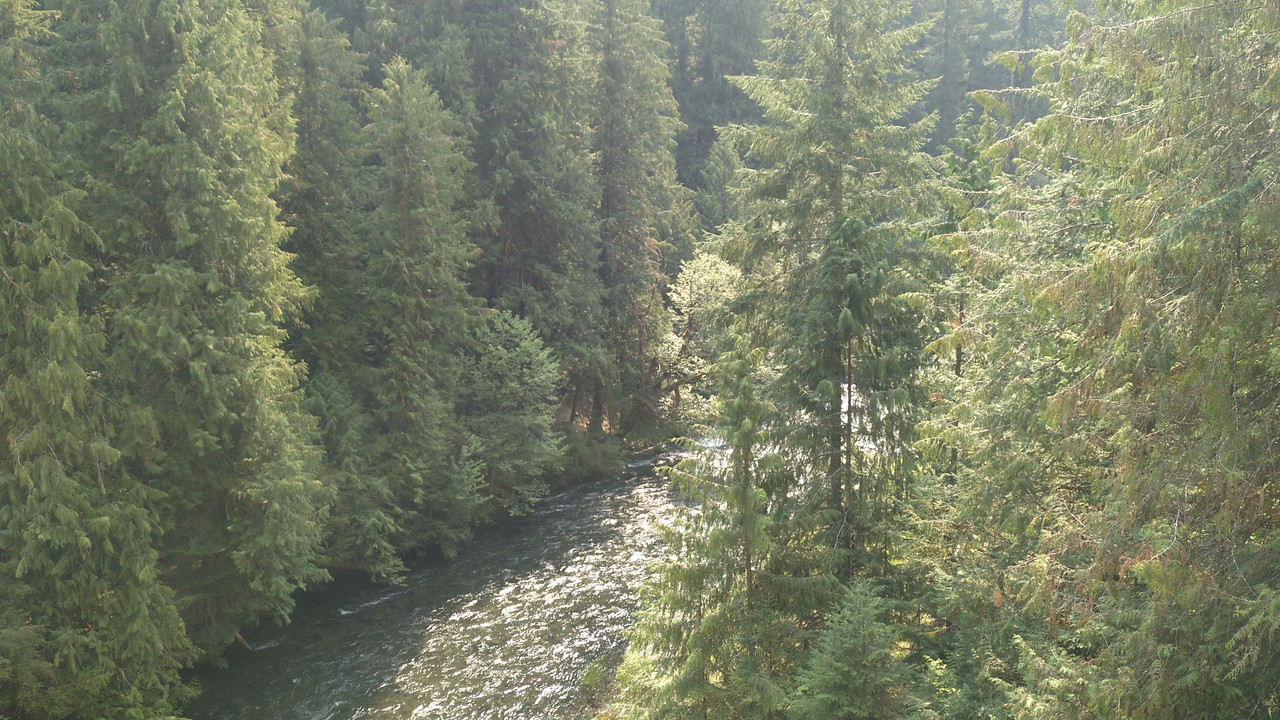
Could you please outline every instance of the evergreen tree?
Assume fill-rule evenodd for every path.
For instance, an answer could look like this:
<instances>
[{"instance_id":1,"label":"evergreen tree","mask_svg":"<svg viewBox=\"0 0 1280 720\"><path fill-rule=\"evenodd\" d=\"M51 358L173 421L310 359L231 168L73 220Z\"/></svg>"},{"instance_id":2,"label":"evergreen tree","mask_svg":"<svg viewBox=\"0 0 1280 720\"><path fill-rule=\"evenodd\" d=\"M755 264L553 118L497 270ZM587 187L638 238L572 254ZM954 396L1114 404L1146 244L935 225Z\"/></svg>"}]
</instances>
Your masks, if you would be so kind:
<instances>
[{"instance_id":1,"label":"evergreen tree","mask_svg":"<svg viewBox=\"0 0 1280 720\"><path fill-rule=\"evenodd\" d=\"M476 7L472 15L478 115L475 158L482 183L494 203L497 218L479 242L484 255L478 265L480 294L493 306L527 318L557 356L562 368L563 416L571 426L590 426L598 432L605 427L603 396L597 392L612 376L611 359L601 331L603 318L598 215L600 194L590 152L590 93L596 85L592 55L582 20L591 16L589 6L578 0L544 0L509 6Z\"/></svg>"},{"instance_id":2,"label":"evergreen tree","mask_svg":"<svg viewBox=\"0 0 1280 720\"><path fill-rule=\"evenodd\" d=\"M890 2L859 3L833 0L821 3L788 3L761 75L736 80L763 108L770 125L730 127L728 135L760 169L749 175L749 197L754 203L739 239L723 239L753 272L762 320L767 321L784 368L779 385L795 460L810 492L827 491L826 505L837 513L836 532L853 552L852 562L866 570L886 571L895 503L903 496L919 344L917 315L903 297L917 287L911 256L915 251L910 224L921 197L917 186L929 173L927 158L919 151L929 131L929 120L904 125L897 122L928 90L928 84L911 80L909 48L921 38L923 26L898 26L906 7Z\"/></svg>"},{"instance_id":3,"label":"evergreen tree","mask_svg":"<svg viewBox=\"0 0 1280 720\"><path fill-rule=\"evenodd\" d=\"M922 77L936 77L938 82L925 101L926 111L937 112L939 119L931 139L935 145L942 147L957 127L956 123L974 104L967 95L974 90L1005 86L1014 79L1007 71L1003 77L992 77L987 67L990 54L995 51L1011 49L1005 43L997 44L999 40L1007 36L1005 23L992 0L939 0L931 3L918 3L913 14L922 20L932 15L936 20L924 41L928 47L918 63Z\"/></svg>"},{"instance_id":4,"label":"evergreen tree","mask_svg":"<svg viewBox=\"0 0 1280 720\"><path fill-rule=\"evenodd\" d=\"M673 478L699 505L680 514L663 532L673 558L657 566L655 578L642 590L642 611L631 636L631 645L619 675L621 708L625 716L651 718L780 718L794 687L795 674L821 610L832 600L834 584L822 546L813 543L814 524L775 491L792 483L783 456L770 450L767 437L772 408L757 396L758 372L765 353L739 332L717 366L719 420L728 450L709 450L673 471Z\"/></svg>"},{"instance_id":5,"label":"evergreen tree","mask_svg":"<svg viewBox=\"0 0 1280 720\"><path fill-rule=\"evenodd\" d=\"M482 467L483 477L482 491L492 510L515 514L526 512L547 488L542 475L553 468L562 449L560 436L554 432L555 391L559 380L559 369L549 351L528 322L508 313L498 312L477 329L473 349L464 355L461 371L459 409L467 430L478 446L475 457Z\"/></svg>"},{"instance_id":6,"label":"evergreen tree","mask_svg":"<svg viewBox=\"0 0 1280 720\"><path fill-rule=\"evenodd\" d=\"M369 366L370 332L374 324L370 296L368 236L374 233L369 207L373 201L372 170L368 166L360 106L366 68L336 23L317 11L303 13L296 26L295 61L284 76L295 96L296 152L284 169L289 176L279 191L283 219L293 229L286 247L297 256L293 266L303 281L315 288L315 296L289 337L288 349L309 368L306 389L309 405L319 420L320 438L325 455L324 480L336 492L325 539L327 566L362 569L379 579L395 578L403 569L394 493L389 478L375 471L376 424L370 409L374 404Z\"/></svg>"},{"instance_id":7,"label":"evergreen tree","mask_svg":"<svg viewBox=\"0 0 1280 720\"><path fill-rule=\"evenodd\" d=\"M127 713L170 714L185 696L176 673L192 656L173 592L161 582L156 544L162 530L154 508L160 494L124 469L106 413L100 377L108 338L103 322L88 306L93 268L89 261L100 240L78 214L85 196L58 177L57 128L36 110L48 87L40 72L53 14L26 0L0 2L0 95L6 99L0 111L0 587L0 716L17 718L72 717L125 717Z\"/></svg>"},{"instance_id":8,"label":"evergreen tree","mask_svg":"<svg viewBox=\"0 0 1280 720\"><path fill-rule=\"evenodd\" d=\"M562 365L559 419L570 427L594 430L591 443L571 442L570 449L597 445L618 422L629 391L619 392L619 355L633 355L632 347L642 336L619 347L605 337L624 337L605 328L609 302L621 313L630 314L624 289L607 298L603 278L624 265L645 274L639 265L615 262L612 269L602 268L602 189L594 151L603 137L591 129L606 108L596 95L603 90L600 24L592 24L604 7L590 0L524 0L518 3L465 3L447 0L424 3L381 0L365 3L330 3L350 25L357 47L383 60L399 52L426 69L445 106L463 123L476 173L463 190L471 206L471 235L480 251L471 276L472 291L493 307L528 319ZM681 203L663 186L661 147L658 155L639 153L636 159L658 173L658 180L626 186L631 197L653 204L645 242L665 243L680 236L683 226L670 218ZM642 67L650 79L635 85L651 95L629 110L661 120L651 129L632 123L629 136L614 134L617 141L642 140L647 130L659 147L669 134L670 108L649 106L663 101L651 50L641 47L639 56L619 55L621 72ZM633 384L648 365L628 360ZM644 280L635 285L642 295L653 281ZM631 92L625 82L616 91Z\"/></svg>"},{"instance_id":9,"label":"evergreen tree","mask_svg":"<svg viewBox=\"0 0 1280 720\"><path fill-rule=\"evenodd\" d=\"M1015 277L1005 275L1015 252L992 255L979 250L1000 207L993 179L1003 169L1004 158L983 155L997 129L990 117L979 127L964 117L942 158L946 168L939 184L945 211L930 239L941 265L933 289L934 341L926 347L936 362L927 365L929 405L916 431L921 457L904 549L918 582L915 597L923 609L913 638L917 652L934 658L951 687L940 700L953 717L982 718L1005 705L1004 687L1016 677L1016 666L1009 663L1015 635L1030 629L1014 620L1015 598L1007 598L1004 569L1026 555L1036 536L1028 530L1041 503L1056 501L1050 483L1033 480L1044 468L1030 460L1049 440L1034 413L1008 410L1057 380L1050 365L1009 363L992 373L993 357L1003 351L1026 356L1029 346L1039 348L1034 336L1046 330L1041 318L1028 308ZM1022 318L1015 328L1008 318ZM974 471L979 457L984 470Z\"/></svg>"},{"instance_id":10,"label":"evergreen tree","mask_svg":"<svg viewBox=\"0 0 1280 720\"><path fill-rule=\"evenodd\" d=\"M476 101L479 90L475 65L486 63L488 52L498 52L502 58L517 48L498 48L485 44L487 29L479 19L492 11L512 17L521 12L515 4L504 10L462 0L328 0L323 4L335 6L334 11L348 18L354 43L375 61L374 70L401 56L426 73L427 80L445 107L456 117L469 125L476 123ZM472 50L476 44L484 44L484 55L478 55Z\"/></svg>"},{"instance_id":11,"label":"evergreen tree","mask_svg":"<svg viewBox=\"0 0 1280 720\"><path fill-rule=\"evenodd\" d=\"M474 303L463 280L471 249L467 235L467 220L460 212L462 175L470 165L462 152L455 121L442 107L421 73L399 58L383 68L383 88L371 92L366 101L369 123L365 129L375 165L376 201L370 218L374 233L368 263L370 326L368 333L375 441L374 471L384 477L392 489L406 548L437 546L451 552L468 533L478 505L478 470L454 411L457 388L457 356L467 341L467 328L474 318Z\"/></svg>"},{"instance_id":12,"label":"evergreen tree","mask_svg":"<svg viewBox=\"0 0 1280 720\"><path fill-rule=\"evenodd\" d=\"M1274 14L1240 6L1196 7L1175 3L1142 8L1121 3L1101 8L1114 22L1074 15L1072 39L1062 51L1041 53L1036 63L1041 93L1053 99L1050 114L987 148L996 163L1018 151L1014 172L999 178L1003 203L987 232L969 234L967 251L987 286L946 345L974 348L949 409L957 445L960 509L948 524L985 542L959 545L963 565L949 569L957 605L986 606L956 654L980 650L986 678L1008 705L1031 717L1265 717L1275 705L1273 576L1274 521L1258 509L1271 503L1275 406L1272 354L1275 195L1272 132L1258 124L1274 102Z\"/></svg>"},{"instance_id":13,"label":"evergreen tree","mask_svg":"<svg viewBox=\"0 0 1280 720\"><path fill-rule=\"evenodd\" d=\"M679 180L687 186L701 190L702 173L718 136L718 126L759 120L759 108L728 78L751 73L755 62L763 53L762 41L767 34L772 11L771 3L766 0L652 0L654 15L662 21L664 34L670 47L672 74L671 84L685 128L677 135L677 172Z\"/></svg>"},{"instance_id":14,"label":"evergreen tree","mask_svg":"<svg viewBox=\"0 0 1280 720\"><path fill-rule=\"evenodd\" d=\"M612 396L604 404L624 406L615 414L622 428L658 418L657 396L661 389L656 356L666 315L660 291L667 270L665 256L672 254L672 242L688 247L689 220L687 191L676 183L672 138L678 126L675 102L666 84L668 74L661 54L663 43L657 22L647 15L647 4L640 0L602 0L595 40L600 61L597 125L594 140L601 197L600 214L602 238L600 270L604 293L605 329L617 367Z\"/></svg>"},{"instance_id":15,"label":"evergreen tree","mask_svg":"<svg viewBox=\"0 0 1280 720\"><path fill-rule=\"evenodd\" d=\"M728 138L720 138L712 147L706 162L700 173L700 180L693 202L703 232L709 234L718 233L720 228L729 222L742 220L743 207L737 196L739 188L738 179L744 164Z\"/></svg>"},{"instance_id":16,"label":"evergreen tree","mask_svg":"<svg viewBox=\"0 0 1280 720\"><path fill-rule=\"evenodd\" d=\"M229 642L239 627L265 616L286 618L296 589L325 576L316 566L328 490L317 481L312 419L301 409L300 370L281 350L283 320L295 313L305 294L279 246L286 233L271 197L292 144L287 102L272 77L272 58L262 47L263 26L238 3L181 1L155 6L142 2L48 3L63 16L56 74L62 90L51 106L66 130L63 146L79 150L74 174L85 179L88 196L83 207L103 242L93 258L98 274L88 306L103 320L106 340L99 384L123 471L149 489L146 508L156 518L161 579L174 590L189 636L204 650Z\"/></svg>"},{"instance_id":17,"label":"evergreen tree","mask_svg":"<svg viewBox=\"0 0 1280 720\"><path fill-rule=\"evenodd\" d=\"M890 720L912 716L913 699L909 693L916 678L903 660L894 628L885 621L886 603L863 581L855 581L840 600L829 627L825 629L798 678L799 684L789 715L800 720Z\"/></svg>"}]
</instances>

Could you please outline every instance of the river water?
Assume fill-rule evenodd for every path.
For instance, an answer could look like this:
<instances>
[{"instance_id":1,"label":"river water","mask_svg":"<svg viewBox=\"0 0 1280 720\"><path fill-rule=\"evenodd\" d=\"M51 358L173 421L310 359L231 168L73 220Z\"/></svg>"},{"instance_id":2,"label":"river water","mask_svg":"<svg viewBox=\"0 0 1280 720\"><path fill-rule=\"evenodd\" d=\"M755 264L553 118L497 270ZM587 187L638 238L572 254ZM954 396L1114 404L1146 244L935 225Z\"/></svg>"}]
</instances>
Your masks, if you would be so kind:
<instances>
[{"instance_id":1,"label":"river water","mask_svg":"<svg viewBox=\"0 0 1280 720\"><path fill-rule=\"evenodd\" d=\"M469 720L567 719L588 716L593 693L620 660L637 600L636 589L663 548L655 526L675 501L667 483L652 472L646 461L618 475L564 492L543 502L534 512L499 529L481 530L481 537L463 547L455 560L412 572L403 588L362 586L334 588L303 600L291 624L246 635L253 651L238 647L227 653L228 668L201 670L197 677L203 696L184 713L195 720L343 720L355 718Z\"/></svg>"}]
</instances>

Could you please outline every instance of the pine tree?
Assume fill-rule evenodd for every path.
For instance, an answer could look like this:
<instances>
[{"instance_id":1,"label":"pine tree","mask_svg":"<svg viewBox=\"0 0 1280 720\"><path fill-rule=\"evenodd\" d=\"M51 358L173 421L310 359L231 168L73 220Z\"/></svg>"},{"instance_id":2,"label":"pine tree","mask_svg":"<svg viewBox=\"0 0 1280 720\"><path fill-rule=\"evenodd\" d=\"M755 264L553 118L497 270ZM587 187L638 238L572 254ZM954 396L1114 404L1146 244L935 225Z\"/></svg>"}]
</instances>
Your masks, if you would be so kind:
<instances>
[{"instance_id":1,"label":"pine tree","mask_svg":"<svg viewBox=\"0 0 1280 720\"><path fill-rule=\"evenodd\" d=\"M912 592L918 607L926 608L912 639L919 654L931 657L946 677L943 717L982 717L1006 705L1004 690L1016 677L1014 635L1031 629L1017 622L1004 568L1024 557L1035 541L1034 516L1044 502L1057 502L1050 478L1031 458L1053 442L1053 431L1019 403L1057 380L1052 365L1007 363L992 373L993 357L1003 352L1026 357L1029 347L1040 348L1035 337L1047 329L1019 291L1017 278L1007 274L1014 251L993 255L980 249L991 232L992 216L1001 209L994 180L1004 166L1005 156L984 154L996 132L996 123L988 116L980 126L967 117L957 122L957 131L941 158L946 165L939 184L944 213L930 238L939 270L932 289L934 340L925 348L935 361L926 365L929 404L916 432L920 457L903 549L917 582ZM1019 316L1016 326L1006 319Z\"/></svg>"},{"instance_id":2,"label":"pine tree","mask_svg":"<svg viewBox=\"0 0 1280 720\"><path fill-rule=\"evenodd\" d=\"M613 417L626 394L614 391L619 379L616 351L604 332L606 295L601 276L601 189L593 149L597 139L591 128L602 107L595 94L601 88L599 38L590 25L601 5L590 0L525 0L515 3L469 3L441 0L426 3L381 0L365 3L330 3L351 25L356 47L384 61L399 52L425 69L446 108L463 124L462 133L471 141L468 155L476 169L464 192L471 204L471 235L480 252L470 276L472 291L495 309L508 311L530 321L561 364L561 425L594 431L589 442L573 441L568 446L580 462L612 455L598 451L619 418ZM679 235L675 225L663 218L670 213L663 198L654 224L659 242Z\"/></svg>"},{"instance_id":3,"label":"pine tree","mask_svg":"<svg viewBox=\"0 0 1280 720\"><path fill-rule=\"evenodd\" d=\"M1039 95L1053 101L1049 115L988 146L990 158L1001 164L1016 150L1014 171L1000 178L1002 210L967 250L987 282L953 342L974 348L950 412L961 453L958 475L963 505L952 526L990 538L986 546L962 548L980 570L952 573L960 603L985 597L987 619L971 630L970 647L985 647L987 674L1009 703L1029 717L1263 717L1275 706L1273 517L1257 509L1271 505L1276 396L1273 377L1275 173L1273 130L1263 127L1275 100L1275 13L1241 6L1117 5L1102 8L1113 21L1074 15L1072 39L1063 50L1041 53L1036 62Z\"/></svg>"},{"instance_id":4,"label":"pine tree","mask_svg":"<svg viewBox=\"0 0 1280 720\"><path fill-rule=\"evenodd\" d=\"M855 581L844 593L831 620L799 675L796 695L788 715L799 720L887 720L910 717L914 700L909 693L916 679L902 658L895 629L885 620L887 603L862 581Z\"/></svg>"},{"instance_id":5,"label":"pine tree","mask_svg":"<svg viewBox=\"0 0 1280 720\"><path fill-rule=\"evenodd\" d=\"M579 0L544 0L507 6L476 7L471 14L478 117L474 158L487 195L492 198L497 218L481 239L482 260L477 264L479 293L493 307L527 318L553 351L562 367L563 415L571 427L590 426L599 433L606 426L599 388L612 377L611 359L601 331L603 317L598 214L600 193L590 152L590 94L596 85L592 54L582 21L590 16L589 6Z\"/></svg>"},{"instance_id":6,"label":"pine tree","mask_svg":"<svg viewBox=\"0 0 1280 720\"><path fill-rule=\"evenodd\" d=\"M910 16L916 22L932 22L932 28L922 40L922 51L915 65L919 76L938 80L921 104L908 116L916 119L935 112L939 119L932 131L928 151L935 155L945 155L947 143L961 127L956 123L968 113L980 109L974 93L997 93L1005 102L1004 111L1021 120L1038 118L1048 108L1040 97L1015 90L1030 86L1031 74L1028 61L1040 48L1060 46L1065 39L1064 22L1071 7L1034 0L928 0L914 3Z\"/></svg>"},{"instance_id":7,"label":"pine tree","mask_svg":"<svg viewBox=\"0 0 1280 720\"><path fill-rule=\"evenodd\" d=\"M931 138L932 144L941 150L957 128L957 121L968 111L976 106L968 96L971 91L985 87L1004 87L1012 78L1007 72L1004 77L989 77L986 66L990 53L1011 48L996 43L996 38L1004 38L1007 24L999 14L992 0L939 0L934 3L918 3L913 14L922 20L932 15L936 20L924 41L928 47L918 63L921 77L937 77L938 82L924 102L927 111L937 112L939 118ZM983 85L984 81L996 84Z\"/></svg>"},{"instance_id":8,"label":"pine tree","mask_svg":"<svg viewBox=\"0 0 1280 720\"><path fill-rule=\"evenodd\" d=\"M763 53L763 40L768 31L772 8L767 0L653 0L653 14L662 21L667 42L671 47L672 88L684 128L677 136L677 172L679 180L689 188L703 189L701 173L709 162L711 150L717 139L719 126L759 121L759 108L728 78L751 73L755 62Z\"/></svg>"},{"instance_id":9,"label":"pine tree","mask_svg":"<svg viewBox=\"0 0 1280 720\"><path fill-rule=\"evenodd\" d=\"M715 234L728 222L742 220L743 207L737 196L739 188L738 179L743 169L742 159L727 138L720 138L711 148L705 164L700 173L700 180L693 200L703 233Z\"/></svg>"},{"instance_id":10,"label":"pine tree","mask_svg":"<svg viewBox=\"0 0 1280 720\"><path fill-rule=\"evenodd\" d=\"M335 6L334 11L347 18L351 26L350 32L357 48L370 55L375 70L401 56L426 73L427 80L445 107L458 119L469 125L475 125L477 94L480 90L476 70L477 63L487 63L490 51L502 58L516 48L500 48L486 45L488 29L476 19L491 11L482 4L456 0L366 0L351 2L342 1L325 3ZM509 8L498 11L508 16L518 15L517 4L509 4ZM475 52L476 43L485 44L483 56Z\"/></svg>"},{"instance_id":11,"label":"pine tree","mask_svg":"<svg viewBox=\"0 0 1280 720\"><path fill-rule=\"evenodd\" d=\"M1082 617L1074 627L1106 676L1098 701L1129 717L1261 715L1260 705L1275 705L1276 665L1266 660L1275 637L1255 628L1278 626L1273 604L1275 519L1259 509L1271 503L1276 425L1273 335L1277 156L1272 131L1257 124L1275 105L1276 13L1232 5L1214 9L1169 2L1150 9L1117 5L1122 21L1111 26L1078 18L1077 34L1062 54L1043 56L1039 78L1048 83L1051 67L1082 81L1088 93L1069 92L1063 81L1051 84L1056 112L1037 123L1032 136L1055 140L1032 158L1038 166L1071 156L1091 160L1054 174L1030 207L1056 224L1077 250L1058 283L1036 282L1040 298L1060 321L1075 321L1079 340L1061 356L1072 377L1049 398L1044 410L1076 444L1100 436L1080 463L1095 482L1082 499L1094 503L1080 538L1060 532L1054 540L1079 554L1062 572L1083 596L1117 613ZM1054 684L1052 671L1027 673L1041 688ZM1065 672L1087 677L1097 670L1088 665ZM1114 577L1126 587L1102 592ZM1070 192L1064 207L1054 191Z\"/></svg>"},{"instance_id":12,"label":"pine tree","mask_svg":"<svg viewBox=\"0 0 1280 720\"><path fill-rule=\"evenodd\" d=\"M306 294L279 247L286 233L271 197L292 144L287 102L272 77L272 58L261 46L263 26L238 3L182 1L155 7L143 2L49 3L64 16L57 68L61 92L53 106L67 130L65 145L80 149L76 175L86 178L86 211L103 243L93 259L101 277L89 302L106 324L101 388L124 471L155 492L147 501L164 537L158 545L162 578L176 593L189 636L204 650L230 641L237 629L264 616L287 617L294 590L325 576L316 566L328 490L317 481L313 420L301 409L300 370L281 350L283 320L295 313Z\"/></svg>"},{"instance_id":13,"label":"pine tree","mask_svg":"<svg viewBox=\"0 0 1280 720\"><path fill-rule=\"evenodd\" d=\"M284 168L288 178L277 191L284 221L293 229L285 248L297 256L292 266L303 281L315 289L315 295L289 336L288 350L308 367L306 390L309 407L317 416L324 455L324 482L335 490L327 529L325 564L331 567L360 569L379 579L395 579L403 569L394 491L388 477L374 471L376 434L368 354L374 325L370 291L368 236L375 232L370 215L373 201L372 170L367 163L360 99L364 91L365 59L353 50L336 23L317 10L302 12L293 31L292 62L282 64L281 76L295 97L296 152Z\"/></svg>"},{"instance_id":14,"label":"pine tree","mask_svg":"<svg viewBox=\"0 0 1280 720\"><path fill-rule=\"evenodd\" d=\"M459 412L469 433L478 446L475 456L483 471L482 490L491 512L525 513L546 490L544 474L553 468L562 449L561 437L553 429L559 368L547 348L527 321L500 311L476 330L474 348L464 355L460 372Z\"/></svg>"}]
</instances>

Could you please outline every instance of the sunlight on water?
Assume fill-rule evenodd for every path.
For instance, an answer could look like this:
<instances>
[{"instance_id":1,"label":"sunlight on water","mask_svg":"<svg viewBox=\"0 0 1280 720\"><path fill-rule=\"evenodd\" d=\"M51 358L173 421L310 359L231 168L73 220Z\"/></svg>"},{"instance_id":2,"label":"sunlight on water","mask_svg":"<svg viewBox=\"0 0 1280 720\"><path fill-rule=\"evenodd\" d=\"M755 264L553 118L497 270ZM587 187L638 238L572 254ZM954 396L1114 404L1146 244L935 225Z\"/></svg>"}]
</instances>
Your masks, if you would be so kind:
<instances>
[{"instance_id":1,"label":"sunlight on water","mask_svg":"<svg viewBox=\"0 0 1280 720\"><path fill-rule=\"evenodd\" d=\"M357 718L439 720L553 718L577 717L590 699L581 675L594 664L612 667L620 658L626 641L621 637L635 609L636 586L645 578L648 563L661 552L655 526L673 502L665 482L637 467L631 473L572 490L546 501L530 516L464 547L455 561L412 574L405 587L334 590L300 609L292 625L249 638L255 650L228 652L229 669L202 671L203 698L186 713L196 719L291 718L310 720Z\"/></svg>"}]
</instances>

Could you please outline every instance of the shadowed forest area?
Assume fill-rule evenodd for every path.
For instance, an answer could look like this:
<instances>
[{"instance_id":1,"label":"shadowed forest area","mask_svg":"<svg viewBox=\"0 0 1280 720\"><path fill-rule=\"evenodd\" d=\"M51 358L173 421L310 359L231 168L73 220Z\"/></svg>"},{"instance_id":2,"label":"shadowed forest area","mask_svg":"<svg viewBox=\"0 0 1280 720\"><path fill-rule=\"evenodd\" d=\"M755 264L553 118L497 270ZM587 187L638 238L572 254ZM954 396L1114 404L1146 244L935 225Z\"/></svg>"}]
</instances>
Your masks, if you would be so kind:
<instances>
[{"instance_id":1,"label":"shadowed forest area","mask_svg":"<svg viewBox=\"0 0 1280 720\"><path fill-rule=\"evenodd\" d=\"M288 620L297 595L347 571L397 585L415 560L444 555L562 487L616 470L627 456L681 437L709 438L669 475L689 498L660 528L668 550L652 570L604 718L795 719L1259 719L1280 717L1280 142L1280 6L1273 2L939 0L0 0L0 719L178 718L197 692L182 671L218 658L250 626Z\"/></svg>"}]
</instances>

